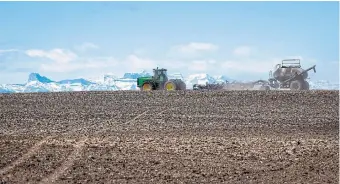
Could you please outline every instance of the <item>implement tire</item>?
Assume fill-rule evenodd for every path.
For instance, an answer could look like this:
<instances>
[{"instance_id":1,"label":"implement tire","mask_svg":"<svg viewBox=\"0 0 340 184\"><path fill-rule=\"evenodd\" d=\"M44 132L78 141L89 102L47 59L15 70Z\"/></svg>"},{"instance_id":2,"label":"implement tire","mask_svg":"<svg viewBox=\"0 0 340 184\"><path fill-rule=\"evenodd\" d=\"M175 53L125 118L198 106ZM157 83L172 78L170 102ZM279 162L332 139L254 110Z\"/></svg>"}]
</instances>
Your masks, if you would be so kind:
<instances>
[{"instance_id":1,"label":"implement tire","mask_svg":"<svg viewBox=\"0 0 340 184\"><path fill-rule=\"evenodd\" d=\"M290 89L293 90L303 90L304 88L304 81L299 80L295 80L291 82L290 85Z\"/></svg>"},{"instance_id":2,"label":"implement tire","mask_svg":"<svg viewBox=\"0 0 340 184\"><path fill-rule=\"evenodd\" d=\"M310 86L308 82L306 81L304 81L304 85L303 89L305 90L309 90L310 88Z\"/></svg>"}]
</instances>

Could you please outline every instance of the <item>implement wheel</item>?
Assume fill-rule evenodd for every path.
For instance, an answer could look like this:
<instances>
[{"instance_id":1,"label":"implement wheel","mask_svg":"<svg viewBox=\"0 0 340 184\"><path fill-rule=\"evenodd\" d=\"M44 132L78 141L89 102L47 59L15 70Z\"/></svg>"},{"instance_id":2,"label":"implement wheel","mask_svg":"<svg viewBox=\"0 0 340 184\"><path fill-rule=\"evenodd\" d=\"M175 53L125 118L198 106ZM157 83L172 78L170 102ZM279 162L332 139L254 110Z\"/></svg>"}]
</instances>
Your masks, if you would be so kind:
<instances>
[{"instance_id":1,"label":"implement wheel","mask_svg":"<svg viewBox=\"0 0 340 184\"><path fill-rule=\"evenodd\" d=\"M151 91L153 87L151 83L145 82L147 83L144 83L142 87L142 91Z\"/></svg>"},{"instance_id":2,"label":"implement wheel","mask_svg":"<svg viewBox=\"0 0 340 184\"><path fill-rule=\"evenodd\" d=\"M304 81L304 90L310 90L310 86L308 82L306 81Z\"/></svg>"},{"instance_id":3,"label":"implement wheel","mask_svg":"<svg viewBox=\"0 0 340 184\"><path fill-rule=\"evenodd\" d=\"M294 80L296 81L292 81L290 84L290 89L293 90L303 90L304 85L304 81L298 80Z\"/></svg>"}]
</instances>

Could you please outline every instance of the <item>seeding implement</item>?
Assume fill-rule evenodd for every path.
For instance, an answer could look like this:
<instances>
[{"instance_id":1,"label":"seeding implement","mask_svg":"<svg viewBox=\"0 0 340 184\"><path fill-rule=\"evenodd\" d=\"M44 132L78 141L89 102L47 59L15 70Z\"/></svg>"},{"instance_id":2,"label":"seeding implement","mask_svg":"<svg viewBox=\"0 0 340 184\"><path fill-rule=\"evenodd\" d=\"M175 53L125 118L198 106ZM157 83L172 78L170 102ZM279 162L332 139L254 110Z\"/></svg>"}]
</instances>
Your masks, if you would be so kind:
<instances>
[{"instance_id":1,"label":"seeding implement","mask_svg":"<svg viewBox=\"0 0 340 184\"><path fill-rule=\"evenodd\" d=\"M312 70L316 73L315 65L305 70L301 68L300 61L299 59L288 59L284 60L283 59L281 64L277 64L275 68L276 68L274 72L270 71L268 80L259 80L252 82L245 83L239 82L234 82L230 83L227 81L223 84L210 84L202 85L194 84L193 89L196 90L236 90L257 89L254 87L259 86L259 90L281 89L300 90L309 90L309 84L306 80L308 77L308 71Z\"/></svg>"},{"instance_id":2,"label":"seeding implement","mask_svg":"<svg viewBox=\"0 0 340 184\"><path fill-rule=\"evenodd\" d=\"M282 64L278 64L276 65L276 69L274 72L270 71L268 82L269 80L269 85L273 88L288 89L288 88L292 90L309 90L309 84L306 80L308 77L308 71L312 70L313 69L315 74L316 72L315 65L305 70L301 68L300 61L299 59L287 59L282 61Z\"/></svg>"}]
</instances>

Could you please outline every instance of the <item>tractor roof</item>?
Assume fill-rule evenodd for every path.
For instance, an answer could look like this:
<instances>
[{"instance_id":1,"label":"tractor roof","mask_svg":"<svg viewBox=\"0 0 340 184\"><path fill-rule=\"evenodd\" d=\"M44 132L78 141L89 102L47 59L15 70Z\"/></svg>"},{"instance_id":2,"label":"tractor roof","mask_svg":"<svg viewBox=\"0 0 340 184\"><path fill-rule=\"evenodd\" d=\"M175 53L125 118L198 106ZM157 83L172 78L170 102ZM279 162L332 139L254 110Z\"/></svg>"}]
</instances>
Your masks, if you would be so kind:
<instances>
[{"instance_id":1,"label":"tractor roof","mask_svg":"<svg viewBox=\"0 0 340 184\"><path fill-rule=\"evenodd\" d=\"M168 70L163 68L159 69L157 66L157 68L152 70L157 71L155 70L159 71L166 71Z\"/></svg>"}]
</instances>

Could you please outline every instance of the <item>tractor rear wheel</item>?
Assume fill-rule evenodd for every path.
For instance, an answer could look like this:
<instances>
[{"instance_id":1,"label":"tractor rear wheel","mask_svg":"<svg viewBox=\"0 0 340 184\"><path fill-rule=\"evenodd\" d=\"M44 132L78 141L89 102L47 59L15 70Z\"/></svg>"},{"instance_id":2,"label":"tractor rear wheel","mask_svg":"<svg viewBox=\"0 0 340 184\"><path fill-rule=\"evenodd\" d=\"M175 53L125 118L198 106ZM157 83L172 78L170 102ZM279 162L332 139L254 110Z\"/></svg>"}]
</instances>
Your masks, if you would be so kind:
<instances>
[{"instance_id":1,"label":"tractor rear wheel","mask_svg":"<svg viewBox=\"0 0 340 184\"><path fill-rule=\"evenodd\" d=\"M171 80L167 81L164 85L164 89L168 91L176 90L177 88L176 83L174 81Z\"/></svg>"},{"instance_id":2,"label":"tractor rear wheel","mask_svg":"<svg viewBox=\"0 0 340 184\"><path fill-rule=\"evenodd\" d=\"M186 90L186 84L181 80L176 80L177 91L178 90Z\"/></svg>"},{"instance_id":3,"label":"tractor rear wheel","mask_svg":"<svg viewBox=\"0 0 340 184\"><path fill-rule=\"evenodd\" d=\"M304 81L299 80L295 80L291 82L290 85L290 89L293 90L302 90L304 87Z\"/></svg>"},{"instance_id":4,"label":"tractor rear wheel","mask_svg":"<svg viewBox=\"0 0 340 184\"><path fill-rule=\"evenodd\" d=\"M164 84L164 89L168 91L175 90L186 90L186 84L181 80L176 79L172 79L168 81Z\"/></svg>"},{"instance_id":5,"label":"tractor rear wheel","mask_svg":"<svg viewBox=\"0 0 340 184\"><path fill-rule=\"evenodd\" d=\"M152 84L148 82L147 82L143 84L141 89L143 90L141 91L151 91L153 88Z\"/></svg>"}]
</instances>

